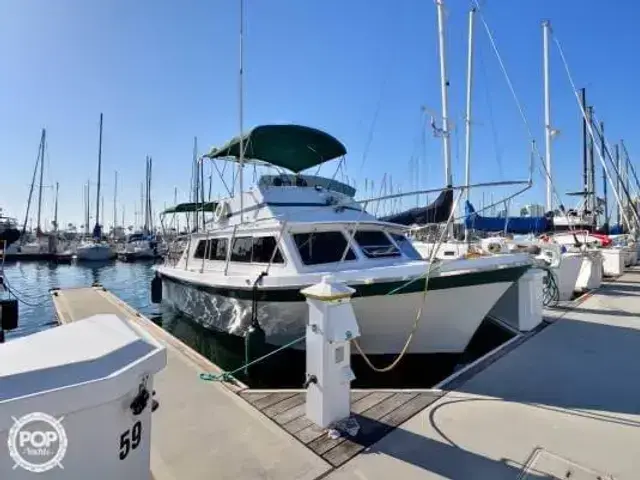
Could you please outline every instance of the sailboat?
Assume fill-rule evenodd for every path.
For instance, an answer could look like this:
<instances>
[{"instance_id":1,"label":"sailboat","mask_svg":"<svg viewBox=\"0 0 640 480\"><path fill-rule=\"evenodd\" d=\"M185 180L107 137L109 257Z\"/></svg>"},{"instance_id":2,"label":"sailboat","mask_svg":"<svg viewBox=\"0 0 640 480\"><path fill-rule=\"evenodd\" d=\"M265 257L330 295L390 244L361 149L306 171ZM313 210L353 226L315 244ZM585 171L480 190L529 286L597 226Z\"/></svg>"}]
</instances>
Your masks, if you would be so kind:
<instances>
[{"instance_id":1,"label":"sailboat","mask_svg":"<svg viewBox=\"0 0 640 480\"><path fill-rule=\"evenodd\" d=\"M76 251L76 259L79 261L105 261L114 258L115 254L111 246L102 240L102 227L99 222L100 220L100 197L101 175L102 145L103 114L100 114L99 138L98 161L98 174L96 200L96 222L93 231L93 239L81 242Z\"/></svg>"},{"instance_id":2,"label":"sailboat","mask_svg":"<svg viewBox=\"0 0 640 480\"><path fill-rule=\"evenodd\" d=\"M202 232L192 233L179 261L156 267L157 280L161 281L163 302L207 327L230 335L245 336L251 331L261 330L268 345L281 346L303 336L308 320L308 307L300 291L329 275L355 289L352 304L361 329L360 348L368 355L398 354L402 352L436 355L442 361L459 358L489 311L506 290L531 267L528 255L511 255L433 264L422 259L405 234L406 226L382 221L369 213L348 194L334 187L330 179L319 180L302 172L346 155L346 147L329 133L305 125L260 125L204 155L212 161L229 160L238 163L239 192L215 203L213 219ZM246 163L284 170L291 174L264 177L249 191L242 191L242 171ZM438 2L440 25L442 20L441 2ZM242 112L240 108L240 129L242 133Z\"/></svg>"}]
</instances>

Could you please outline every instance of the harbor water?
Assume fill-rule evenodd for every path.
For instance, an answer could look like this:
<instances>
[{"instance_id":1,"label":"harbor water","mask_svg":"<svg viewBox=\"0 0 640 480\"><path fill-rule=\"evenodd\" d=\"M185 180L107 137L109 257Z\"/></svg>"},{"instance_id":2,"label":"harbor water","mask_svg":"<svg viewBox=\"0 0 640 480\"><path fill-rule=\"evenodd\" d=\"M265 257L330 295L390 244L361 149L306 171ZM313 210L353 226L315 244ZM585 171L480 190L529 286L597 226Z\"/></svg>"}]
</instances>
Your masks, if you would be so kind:
<instances>
[{"instance_id":1,"label":"harbor water","mask_svg":"<svg viewBox=\"0 0 640 480\"><path fill-rule=\"evenodd\" d=\"M5 264L4 276L10 288L19 299L19 328L6 334L7 341L53 327L57 324L49 290L56 288L87 287L96 284L100 284L173 335L226 371L237 369L247 362L247 351L243 338L223 334L211 330L159 305L151 303L150 283L154 275L153 262L126 263L111 261L103 263L84 263L58 264L42 262L18 262ZM452 364L448 359L426 359L421 356L409 355L404 358L397 369L383 374L373 371L355 354L352 363L356 375L355 388L391 388L395 387L414 388L429 388L444 379L463 363L470 362L509 339L512 336L486 320L459 363ZM253 388L301 388L305 377L305 352L287 350L278 353L244 371L239 372L234 376ZM390 363L395 359L390 355L380 366ZM253 358L264 353L255 351Z\"/></svg>"}]
</instances>

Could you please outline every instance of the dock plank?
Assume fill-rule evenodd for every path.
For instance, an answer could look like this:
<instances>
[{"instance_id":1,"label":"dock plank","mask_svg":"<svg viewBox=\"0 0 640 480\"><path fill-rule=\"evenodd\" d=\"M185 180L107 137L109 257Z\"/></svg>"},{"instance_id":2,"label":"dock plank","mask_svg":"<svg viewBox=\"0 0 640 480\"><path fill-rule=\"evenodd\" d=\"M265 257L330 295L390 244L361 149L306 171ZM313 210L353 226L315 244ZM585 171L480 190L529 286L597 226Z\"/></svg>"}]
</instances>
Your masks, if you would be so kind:
<instances>
[{"instance_id":1,"label":"dock plank","mask_svg":"<svg viewBox=\"0 0 640 480\"><path fill-rule=\"evenodd\" d=\"M377 422L368 422L364 425L371 425L370 431L366 430L366 436L380 438L394 427L390 426L383 422L378 422L378 419L392 412L411 400L418 397L419 393L395 393L365 411L358 418L365 417ZM345 441L347 437L331 438L326 435L317 438L310 442L307 446L319 455L322 455Z\"/></svg>"},{"instance_id":2,"label":"dock plank","mask_svg":"<svg viewBox=\"0 0 640 480\"><path fill-rule=\"evenodd\" d=\"M261 411L268 407L298 394L295 392L284 392L282 393L272 393L266 396L255 401L253 404L254 407Z\"/></svg>"},{"instance_id":3,"label":"dock plank","mask_svg":"<svg viewBox=\"0 0 640 480\"><path fill-rule=\"evenodd\" d=\"M333 448L325 452L323 458L335 467L342 465L366 448L372 445L382 438L388 433L399 425L405 422L443 396L445 392L440 392L435 391L421 393L398 408L384 416L377 422L365 417L356 417L360 425L360 430L355 438L347 438Z\"/></svg>"}]
</instances>

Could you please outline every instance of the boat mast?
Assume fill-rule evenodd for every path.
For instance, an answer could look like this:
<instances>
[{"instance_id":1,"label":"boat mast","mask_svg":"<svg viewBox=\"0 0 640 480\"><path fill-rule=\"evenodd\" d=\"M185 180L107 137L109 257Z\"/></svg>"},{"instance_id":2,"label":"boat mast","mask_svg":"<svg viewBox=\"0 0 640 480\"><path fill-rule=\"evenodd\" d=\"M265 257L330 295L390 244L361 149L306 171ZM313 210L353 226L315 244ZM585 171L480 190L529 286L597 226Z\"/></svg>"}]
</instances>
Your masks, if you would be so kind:
<instances>
[{"instance_id":1,"label":"boat mast","mask_svg":"<svg viewBox=\"0 0 640 480\"><path fill-rule=\"evenodd\" d=\"M118 175L117 171L115 171L114 180L114 190L113 211L113 237L115 238L116 234L117 218L117 193Z\"/></svg>"},{"instance_id":2,"label":"boat mast","mask_svg":"<svg viewBox=\"0 0 640 480\"><path fill-rule=\"evenodd\" d=\"M545 132L545 155L546 177L546 209L548 212L553 210L552 193L551 158L551 135L552 137L550 114L549 59L549 38L550 22L546 19L543 23L543 49L544 93L544 110Z\"/></svg>"},{"instance_id":3,"label":"boat mast","mask_svg":"<svg viewBox=\"0 0 640 480\"><path fill-rule=\"evenodd\" d=\"M55 189L55 193L54 214L54 231L57 232L58 230L58 200L59 188L59 184L60 183L56 182Z\"/></svg>"},{"instance_id":4,"label":"boat mast","mask_svg":"<svg viewBox=\"0 0 640 480\"><path fill-rule=\"evenodd\" d=\"M615 163L617 175L616 186L615 192L618 199L619 198L620 186L620 163L619 150L619 146L617 143L615 146ZM617 221L616 225L621 227L621 203L619 200L617 203Z\"/></svg>"},{"instance_id":5,"label":"boat mast","mask_svg":"<svg viewBox=\"0 0 640 480\"><path fill-rule=\"evenodd\" d=\"M588 157L589 153L588 144L587 121L585 117L581 115L582 125L582 133L583 179L583 193L585 205L588 205L589 191L589 164ZM581 87L580 94L581 110L586 112L588 111L586 103L586 89Z\"/></svg>"},{"instance_id":6,"label":"boat mast","mask_svg":"<svg viewBox=\"0 0 640 480\"><path fill-rule=\"evenodd\" d=\"M448 92L449 82L447 77L445 43L444 16L444 0L435 0L437 7L439 43L440 59L441 86L442 108L442 133L444 153L445 182L447 187L451 187L453 183L451 167L451 154L449 130L448 109Z\"/></svg>"},{"instance_id":7,"label":"boat mast","mask_svg":"<svg viewBox=\"0 0 640 480\"><path fill-rule=\"evenodd\" d=\"M151 196L152 174L152 158L150 155L148 158L148 169L147 190L147 194L148 228L148 234L151 234L151 230L153 229L153 220L152 205Z\"/></svg>"},{"instance_id":8,"label":"boat mast","mask_svg":"<svg viewBox=\"0 0 640 480\"><path fill-rule=\"evenodd\" d=\"M604 208L604 233L607 234L609 233L609 225L610 221L608 208L607 183L607 179L605 170L603 169L603 186ZM606 144L605 146L604 127L604 122L600 121L601 141L601 151L605 152Z\"/></svg>"},{"instance_id":9,"label":"boat mast","mask_svg":"<svg viewBox=\"0 0 640 480\"><path fill-rule=\"evenodd\" d=\"M596 193L595 171L594 139L590 137L589 142L589 188L591 203L589 208L592 214L592 228L595 230L597 226L597 217L596 212L598 204ZM590 124L593 122L593 107L590 105L587 109L587 119Z\"/></svg>"},{"instance_id":10,"label":"boat mast","mask_svg":"<svg viewBox=\"0 0 640 480\"><path fill-rule=\"evenodd\" d=\"M197 137L194 137L193 149L192 162L192 175L191 196L191 200L196 206L192 215L193 223L196 232L198 230L198 223L199 225L197 204L198 200L199 167L198 162L198 148Z\"/></svg>"},{"instance_id":11,"label":"boat mast","mask_svg":"<svg viewBox=\"0 0 640 480\"><path fill-rule=\"evenodd\" d=\"M90 225L89 227L90 219L90 180L88 180L87 185L87 199L86 220L86 234L89 235L90 233Z\"/></svg>"},{"instance_id":12,"label":"boat mast","mask_svg":"<svg viewBox=\"0 0 640 480\"><path fill-rule=\"evenodd\" d=\"M103 120L103 113L100 114L99 135L98 164L97 188L96 197L96 220L94 232L94 236L101 236L100 225L100 200L101 178L101 169L102 147Z\"/></svg>"},{"instance_id":13,"label":"boat mast","mask_svg":"<svg viewBox=\"0 0 640 480\"><path fill-rule=\"evenodd\" d=\"M240 200L240 223L243 224L243 208L244 204L243 199L243 177L244 155L243 122L243 39L244 29L243 25L244 21L244 0L240 0L240 17L239 40L239 124L240 136L239 145L240 149L239 164L239 170L238 174L239 178Z\"/></svg>"},{"instance_id":14,"label":"boat mast","mask_svg":"<svg viewBox=\"0 0 640 480\"><path fill-rule=\"evenodd\" d=\"M36 235L38 236L42 233L41 226L41 219L42 199L43 179L44 159L46 136L46 129L42 129L40 148L40 165L39 188L38 201L37 220Z\"/></svg>"},{"instance_id":15,"label":"boat mast","mask_svg":"<svg viewBox=\"0 0 640 480\"><path fill-rule=\"evenodd\" d=\"M473 42L475 7L472 7L469 12L468 41L467 77L466 106L465 125L466 129L465 134L465 171L466 201L470 202L470 192L469 188L470 182L470 165L471 143L471 107L472 93L473 71ZM469 231L465 221L465 241L469 241Z\"/></svg>"}]
</instances>

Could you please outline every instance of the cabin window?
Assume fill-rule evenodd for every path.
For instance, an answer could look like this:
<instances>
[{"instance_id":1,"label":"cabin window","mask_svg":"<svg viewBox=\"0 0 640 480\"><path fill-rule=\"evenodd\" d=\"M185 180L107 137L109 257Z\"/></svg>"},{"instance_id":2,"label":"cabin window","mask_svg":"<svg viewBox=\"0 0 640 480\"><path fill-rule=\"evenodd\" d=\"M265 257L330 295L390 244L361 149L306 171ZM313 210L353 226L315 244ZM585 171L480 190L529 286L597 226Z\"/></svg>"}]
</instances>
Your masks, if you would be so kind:
<instances>
[{"instance_id":1,"label":"cabin window","mask_svg":"<svg viewBox=\"0 0 640 480\"><path fill-rule=\"evenodd\" d=\"M281 252L277 245L275 238L271 236L265 237L235 237L231 254L231 261L248 263L252 262L257 263L269 263L273 254L273 263L285 263ZM277 249L274 256L274 249Z\"/></svg>"},{"instance_id":2,"label":"cabin window","mask_svg":"<svg viewBox=\"0 0 640 480\"><path fill-rule=\"evenodd\" d=\"M394 245L386 234L382 231L371 231L364 230L355 232L354 239L358 244L365 255L369 258L398 257L401 255L399 249Z\"/></svg>"},{"instance_id":3,"label":"cabin window","mask_svg":"<svg viewBox=\"0 0 640 480\"><path fill-rule=\"evenodd\" d=\"M252 262L257 263L270 263L273 255L273 259L272 263L285 263L281 251L277 246L276 237L268 236L266 237L254 237L253 241Z\"/></svg>"},{"instance_id":4,"label":"cabin window","mask_svg":"<svg viewBox=\"0 0 640 480\"><path fill-rule=\"evenodd\" d=\"M390 233L391 236L398 246L404 255L411 259L417 260L421 260L422 258L411 242L406 236L400 234L394 233Z\"/></svg>"},{"instance_id":5,"label":"cabin window","mask_svg":"<svg viewBox=\"0 0 640 480\"><path fill-rule=\"evenodd\" d=\"M207 258L209 260L215 260L226 261L226 254L228 246L228 238L212 238L214 239L200 240L194 254L194 258L199 259Z\"/></svg>"},{"instance_id":6,"label":"cabin window","mask_svg":"<svg viewBox=\"0 0 640 480\"><path fill-rule=\"evenodd\" d=\"M237 237L234 239L233 246L231 252L231 256L230 260L234 262L244 262L248 263L251 262L252 248L252 237Z\"/></svg>"},{"instance_id":7,"label":"cabin window","mask_svg":"<svg viewBox=\"0 0 640 480\"><path fill-rule=\"evenodd\" d=\"M347 240L341 232L336 231L332 232L324 232L302 233L293 234L293 238L299 251L302 262L306 265L313 265L337 262L341 260L347 245ZM350 247L345 255L345 260L355 260L356 256Z\"/></svg>"},{"instance_id":8,"label":"cabin window","mask_svg":"<svg viewBox=\"0 0 640 480\"><path fill-rule=\"evenodd\" d=\"M194 258L199 259L203 259L205 255L207 241L205 240L200 240L197 246L194 254Z\"/></svg>"},{"instance_id":9,"label":"cabin window","mask_svg":"<svg viewBox=\"0 0 640 480\"><path fill-rule=\"evenodd\" d=\"M227 252L228 242L228 238L216 238L208 240L209 245L207 249L208 255L208 259L210 260L225 261Z\"/></svg>"}]
</instances>

